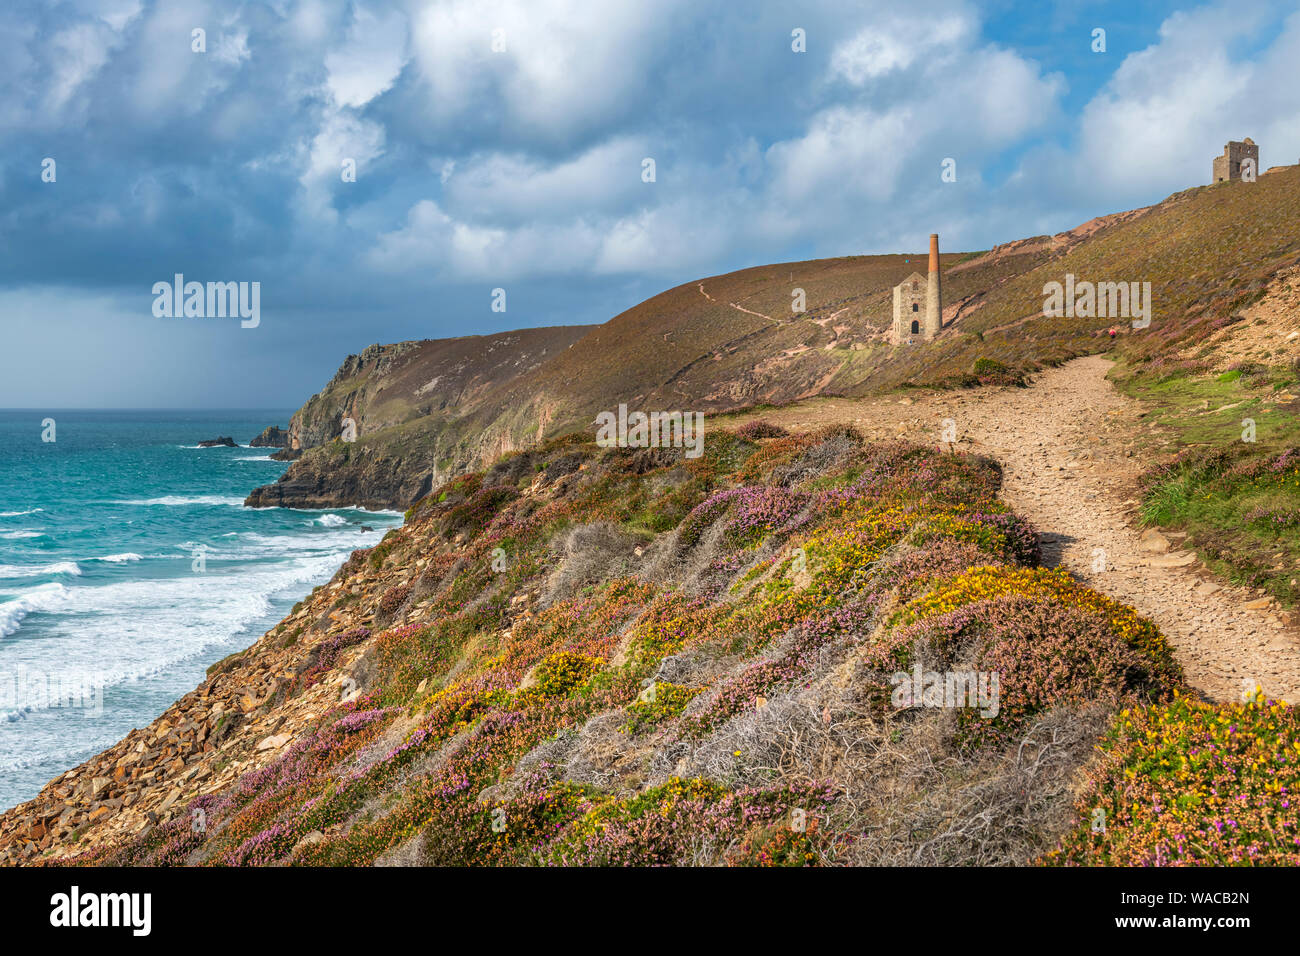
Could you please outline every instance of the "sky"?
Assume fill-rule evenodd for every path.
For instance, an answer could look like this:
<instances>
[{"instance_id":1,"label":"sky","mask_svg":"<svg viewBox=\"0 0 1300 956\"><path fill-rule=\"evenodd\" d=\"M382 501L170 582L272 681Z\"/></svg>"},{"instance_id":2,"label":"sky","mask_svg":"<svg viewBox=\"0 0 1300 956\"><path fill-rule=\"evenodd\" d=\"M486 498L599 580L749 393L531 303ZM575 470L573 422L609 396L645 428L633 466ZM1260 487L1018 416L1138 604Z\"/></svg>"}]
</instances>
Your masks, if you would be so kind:
<instances>
[{"instance_id":1,"label":"sky","mask_svg":"<svg viewBox=\"0 0 1300 956\"><path fill-rule=\"evenodd\" d=\"M1254 138L1264 168L1300 159L1300 11L1294 3L1059 2L680 0L259 0L7 0L0 52L0 408L295 408L323 386L346 356L376 342L489 333L522 327L600 323L669 286L747 266L828 256L923 251L933 231L946 251L968 251L1073 227L1097 215L1148 204L1209 179L1211 161L1228 139ZM155 284L186 281L260 283L259 323L247 328L237 317L159 316Z\"/></svg>"}]
</instances>

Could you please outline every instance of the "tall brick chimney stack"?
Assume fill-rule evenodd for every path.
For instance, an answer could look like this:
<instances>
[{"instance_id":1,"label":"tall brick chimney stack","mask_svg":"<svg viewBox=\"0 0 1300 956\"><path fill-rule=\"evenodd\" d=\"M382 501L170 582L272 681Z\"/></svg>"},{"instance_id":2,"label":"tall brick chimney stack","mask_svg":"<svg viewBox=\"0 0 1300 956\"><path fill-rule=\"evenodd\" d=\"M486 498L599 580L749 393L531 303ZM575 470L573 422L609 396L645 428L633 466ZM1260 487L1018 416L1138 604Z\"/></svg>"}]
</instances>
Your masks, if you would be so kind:
<instances>
[{"instance_id":1,"label":"tall brick chimney stack","mask_svg":"<svg viewBox=\"0 0 1300 956\"><path fill-rule=\"evenodd\" d=\"M926 299L925 338L929 339L937 335L942 327L942 309L938 238L938 234L930 234L929 269Z\"/></svg>"}]
</instances>

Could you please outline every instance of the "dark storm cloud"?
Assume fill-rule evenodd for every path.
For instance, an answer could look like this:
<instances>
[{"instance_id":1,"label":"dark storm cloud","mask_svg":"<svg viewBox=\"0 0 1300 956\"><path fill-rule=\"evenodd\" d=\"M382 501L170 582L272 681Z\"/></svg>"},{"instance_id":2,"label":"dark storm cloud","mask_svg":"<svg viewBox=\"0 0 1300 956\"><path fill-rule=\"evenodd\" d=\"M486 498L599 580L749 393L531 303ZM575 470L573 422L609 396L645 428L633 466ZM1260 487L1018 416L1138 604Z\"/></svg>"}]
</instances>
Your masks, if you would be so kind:
<instances>
[{"instance_id":1,"label":"dark storm cloud","mask_svg":"<svg viewBox=\"0 0 1300 956\"><path fill-rule=\"evenodd\" d=\"M13 369L0 392L0 404L168 403L297 404L346 354L374 341L492 331L526 325L602 321L669 284L764 261L923 248L926 232L941 231L948 249L979 248L1153 200L1199 180L1225 138L1251 134L1288 161L1300 152L1299 109L1279 91L1300 44L1300 27L1265 5L1210 6L1134 25L1130 7L1058 5L1037 31L1005 6L929 0L904 7L824 0L806 5L632 0L609 5L565 0L439 0L432 2L88 0L10 5L0 44L0 309L10 341L29 347L93 327L104 372L83 361ZM261 281L264 323L255 331L160 324L150 313L151 285L180 271L193 280ZM1094 21L1114 24L1110 59L1084 56ZM509 313L490 312L490 289L509 287ZM957 183L939 181L942 159L957 160ZM206 30L206 53L191 50L193 29ZM40 179L46 157L57 162L57 182ZM791 50L793 29L805 31L807 53ZM356 160L356 182L340 176L344 159ZM645 157L657 165L653 184L641 179ZM162 366L188 368L189 376L161 375Z\"/></svg>"}]
</instances>

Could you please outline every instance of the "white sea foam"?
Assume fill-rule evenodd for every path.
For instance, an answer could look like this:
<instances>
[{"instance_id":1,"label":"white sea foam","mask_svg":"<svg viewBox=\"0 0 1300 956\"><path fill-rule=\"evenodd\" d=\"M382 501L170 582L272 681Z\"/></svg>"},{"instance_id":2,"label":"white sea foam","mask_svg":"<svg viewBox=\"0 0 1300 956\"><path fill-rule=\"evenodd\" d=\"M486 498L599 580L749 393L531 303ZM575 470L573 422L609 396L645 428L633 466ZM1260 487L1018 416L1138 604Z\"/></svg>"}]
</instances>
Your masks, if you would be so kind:
<instances>
[{"instance_id":1,"label":"white sea foam","mask_svg":"<svg viewBox=\"0 0 1300 956\"><path fill-rule=\"evenodd\" d=\"M23 593L18 599L0 605L0 634L14 633L25 616L34 611L58 611L31 641L0 643L0 674L24 666L47 672L68 686L110 687L126 682L167 673L185 661L223 644L267 618L276 595L295 596L306 583L326 579L337 567L342 557L336 552L293 561L252 565L237 569L70 588L59 584L43 585Z\"/></svg>"},{"instance_id":2,"label":"white sea foam","mask_svg":"<svg viewBox=\"0 0 1300 956\"><path fill-rule=\"evenodd\" d=\"M243 462L254 461L270 461L275 460L269 455L260 455L258 456L242 456L231 460L236 461Z\"/></svg>"},{"instance_id":3,"label":"white sea foam","mask_svg":"<svg viewBox=\"0 0 1300 956\"><path fill-rule=\"evenodd\" d=\"M0 707L0 776L15 774L35 788L44 778L76 764L118 740L128 727L145 724L152 715L133 711L160 688L174 689L169 698L189 691L207 663L244 646L312 585L326 581L352 549L374 545L401 514L335 507L301 514L299 524L288 509L272 515L262 531L189 531L209 545L207 573L189 572L194 542L154 541L142 551L79 558L86 575L60 583L35 583L39 578L0 582L0 637L19 632L23 639L0 640L0 678L23 672L41 674L59 688L101 687L106 719L68 722L37 697L21 698L17 707ZM243 504L235 497L176 495L133 501L139 505ZM118 565L118 573L98 579L87 560ZM180 560L125 567L121 563L170 557ZM372 524L375 530L362 533L358 524ZM293 530L278 530L285 524L298 524ZM134 577L157 569L146 580ZM136 521L151 521L142 513Z\"/></svg>"},{"instance_id":4,"label":"white sea foam","mask_svg":"<svg viewBox=\"0 0 1300 956\"><path fill-rule=\"evenodd\" d=\"M285 508L286 511L297 511L309 513L314 512L341 511L352 512L360 516L377 516L404 517L405 511L385 509L370 509L357 506L345 506L332 508Z\"/></svg>"},{"instance_id":5,"label":"white sea foam","mask_svg":"<svg viewBox=\"0 0 1300 956\"><path fill-rule=\"evenodd\" d=\"M61 773L64 766L75 766L103 752L119 741L122 734L112 732L89 735L83 739L79 738L72 747L66 736L36 733L33 738L30 727L24 727L24 740L41 740L42 736L52 738L43 741L36 749L24 755L0 757L0 772L7 776L13 773L51 761L55 761L54 774ZM0 717L5 717L12 721L21 719L22 714L0 709ZM99 723L92 721L85 721L87 725ZM30 712L30 708L24 708L24 712Z\"/></svg>"},{"instance_id":6,"label":"white sea foam","mask_svg":"<svg viewBox=\"0 0 1300 956\"><path fill-rule=\"evenodd\" d=\"M0 512L0 517L13 517L24 516L33 514L43 512L44 508L37 508L33 509L20 511L10 511Z\"/></svg>"},{"instance_id":7,"label":"white sea foam","mask_svg":"<svg viewBox=\"0 0 1300 956\"><path fill-rule=\"evenodd\" d=\"M232 506L243 507L244 498L226 496L210 495L188 496L169 495L148 499L133 499L114 501L113 504L147 506L190 506L199 505L222 506Z\"/></svg>"},{"instance_id":8,"label":"white sea foam","mask_svg":"<svg viewBox=\"0 0 1300 956\"><path fill-rule=\"evenodd\" d=\"M325 554L341 555L340 562L351 550L372 545L388 530L388 526L379 524L371 531L361 531L358 525L346 524L327 530L313 522L308 526L315 530L298 533L265 534L258 532L239 532L222 535L217 545L205 545L208 561L236 561L307 558ZM198 541L177 542L176 547L189 556L200 546Z\"/></svg>"},{"instance_id":9,"label":"white sea foam","mask_svg":"<svg viewBox=\"0 0 1300 956\"><path fill-rule=\"evenodd\" d=\"M0 603L0 637L6 637L17 631L23 619L31 612L52 610L60 606L69 592L68 588L60 583L54 582L37 586L19 594L17 598Z\"/></svg>"},{"instance_id":10,"label":"white sea foam","mask_svg":"<svg viewBox=\"0 0 1300 956\"><path fill-rule=\"evenodd\" d=\"M73 576L81 575L82 571L76 562L59 562L51 564L35 566L0 565L0 578L19 578L61 574Z\"/></svg>"},{"instance_id":11,"label":"white sea foam","mask_svg":"<svg viewBox=\"0 0 1300 956\"><path fill-rule=\"evenodd\" d=\"M20 531L0 532L0 538L7 539L26 539L46 536L44 532L39 530L18 530Z\"/></svg>"}]
</instances>

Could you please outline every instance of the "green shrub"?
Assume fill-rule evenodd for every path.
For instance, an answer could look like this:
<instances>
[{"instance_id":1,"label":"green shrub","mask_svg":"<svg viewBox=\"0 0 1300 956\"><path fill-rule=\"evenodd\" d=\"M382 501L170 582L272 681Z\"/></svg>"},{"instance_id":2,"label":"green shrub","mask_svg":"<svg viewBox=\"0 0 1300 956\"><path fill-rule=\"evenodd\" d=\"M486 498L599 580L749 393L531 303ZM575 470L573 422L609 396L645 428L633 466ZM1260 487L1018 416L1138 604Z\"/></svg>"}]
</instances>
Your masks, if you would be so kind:
<instances>
[{"instance_id":1,"label":"green shrub","mask_svg":"<svg viewBox=\"0 0 1300 956\"><path fill-rule=\"evenodd\" d=\"M655 682L647 693L627 707L628 721L621 729L631 735L640 734L680 714L685 707L703 689L662 682Z\"/></svg>"}]
</instances>

